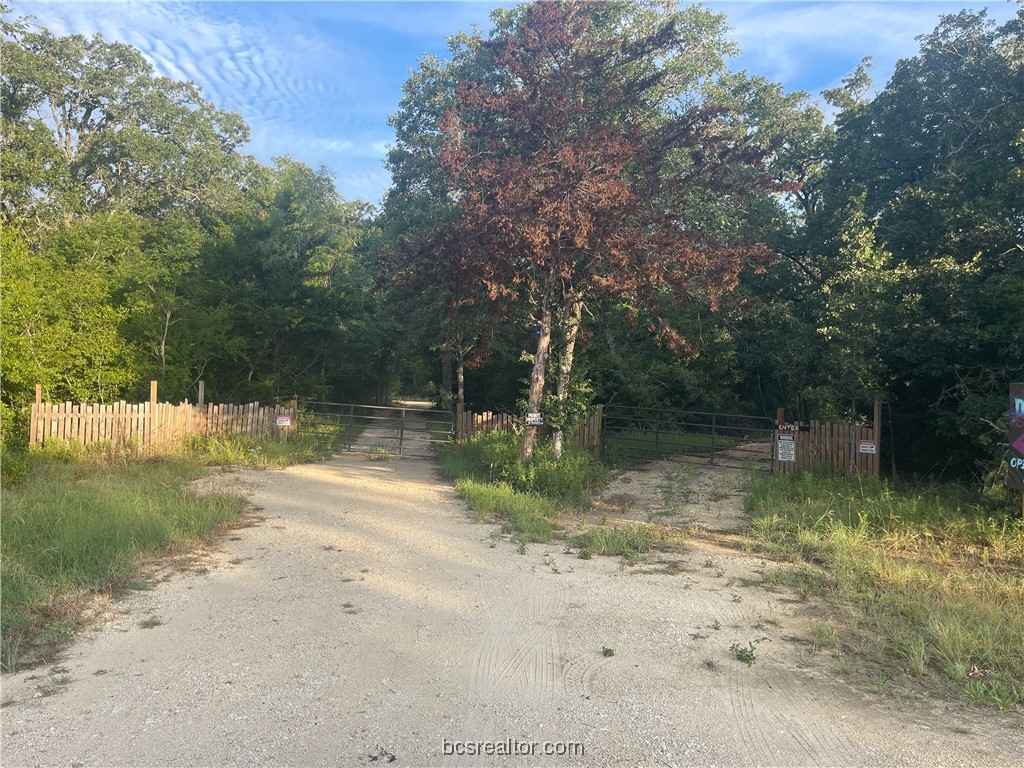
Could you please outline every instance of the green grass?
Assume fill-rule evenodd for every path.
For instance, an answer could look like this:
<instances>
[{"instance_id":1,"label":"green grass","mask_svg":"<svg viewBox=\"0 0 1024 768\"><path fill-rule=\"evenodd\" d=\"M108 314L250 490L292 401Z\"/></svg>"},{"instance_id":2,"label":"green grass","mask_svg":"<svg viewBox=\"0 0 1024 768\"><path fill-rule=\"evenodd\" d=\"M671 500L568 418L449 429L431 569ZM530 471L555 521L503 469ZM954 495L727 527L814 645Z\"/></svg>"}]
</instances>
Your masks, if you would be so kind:
<instances>
[{"instance_id":1,"label":"green grass","mask_svg":"<svg viewBox=\"0 0 1024 768\"><path fill-rule=\"evenodd\" d=\"M196 494L187 484L202 475L204 463L242 463L253 466L279 466L313 457L303 441L254 441L230 438L194 442L192 456L145 460L122 457L115 459L101 449L92 453L69 449L23 452L4 450L3 485L0 513L2 527L0 589L0 664L5 671L45 659L78 631L82 609L93 594L115 595L140 583L144 563L151 558L188 552L211 538L243 513L243 501L237 496Z\"/></svg>"},{"instance_id":2,"label":"green grass","mask_svg":"<svg viewBox=\"0 0 1024 768\"><path fill-rule=\"evenodd\" d=\"M300 434L281 439L256 438L243 435L195 435L185 441L183 447L184 454L190 459L208 465L231 465L261 468L282 467L298 463L308 463L324 459L331 454L331 445L308 435Z\"/></svg>"},{"instance_id":3,"label":"green grass","mask_svg":"<svg viewBox=\"0 0 1024 768\"><path fill-rule=\"evenodd\" d=\"M771 580L794 585L805 594L821 594L848 608L849 644L884 665L896 667L912 675L950 681L975 698L985 698L1005 709L1007 699L1024 691L1024 529L1017 510L1002 507L961 486L898 486L867 480L853 484L805 475L768 477L753 485L747 499L753 537L765 548L793 559L797 565ZM968 674L983 677L985 687Z\"/></svg>"},{"instance_id":4,"label":"green grass","mask_svg":"<svg viewBox=\"0 0 1024 768\"><path fill-rule=\"evenodd\" d=\"M479 435L468 441L458 443L441 453L440 469L443 475L456 480L456 490L480 519L496 516L502 520L504 532L512 534L522 548L526 543L551 541L567 528L566 519L585 519L581 512L590 505L591 496L607 482L607 468L589 453L574 446L568 446L560 460L555 458L550 445L538 446L533 462L524 468L518 461L518 442L513 435L495 432ZM631 563L652 550L678 543L683 537L669 535L654 525L634 524L612 527L603 524L591 527L569 538L569 546L577 549L582 559L598 555L620 556Z\"/></svg>"},{"instance_id":5,"label":"green grass","mask_svg":"<svg viewBox=\"0 0 1024 768\"><path fill-rule=\"evenodd\" d=\"M346 450L360 436L371 420L358 414L351 417L346 413L303 413L300 417L301 436L318 443L323 451L329 454Z\"/></svg>"},{"instance_id":6,"label":"green grass","mask_svg":"<svg viewBox=\"0 0 1024 768\"><path fill-rule=\"evenodd\" d=\"M481 482L505 483L514 491L546 497L568 506L587 504L593 493L607 482L607 469L587 451L572 445L565 446L562 458L556 458L549 443L537 447L532 463L525 466L518 461L519 447L516 437L508 433L490 432L453 445L441 452L440 473L451 479L472 479Z\"/></svg>"},{"instance_id":7,"label":"green grass","mask_svg":"<svg viewBox=\"0 0 1024 768\"><path fill-rule=\"evenodd\" d=\"M440 456L440 472L456 482L457 491L478 515L496 515L503 520L507 532L512 534L520 544L550 541L564 526L560 521L561 515L588 505L592 493L606 483L607 469L589 453L574 446L566 446L562 458L556 459L550 445L539 446L531 463L525 467L518 462L518 442L512 434L494 432L482 434L443 449Z\"/></svg>"},{"instance_id":8,"label":"green grass","mask_svg":"<svg viewBox=\"0 0 1024 768\"><path fill-rule=\"evenodd\" d=\"M654 526L636 523L617 527L594 527L570 538L569 545L578 550L581 559L588 559L594 555L604 555L621 556L628 562L633 562L641 555L680 537L670 537Z\"/></svg>"},{"instance_id":9,"label":"green grass","mask_svg":"<svg viewBox=\"0 0 1024 768\"><path fill-rule=\"evenodd\" d=\"M511 532L520 544L551 541L557 531L562 529L556 503L541 496L514 491L507 483L483 483L470 479L461 479L456 482L456 490L459 496L467 501L473 511L482 518L493 515L503 519L507 534Z\"/></svg>"}]
</instances>

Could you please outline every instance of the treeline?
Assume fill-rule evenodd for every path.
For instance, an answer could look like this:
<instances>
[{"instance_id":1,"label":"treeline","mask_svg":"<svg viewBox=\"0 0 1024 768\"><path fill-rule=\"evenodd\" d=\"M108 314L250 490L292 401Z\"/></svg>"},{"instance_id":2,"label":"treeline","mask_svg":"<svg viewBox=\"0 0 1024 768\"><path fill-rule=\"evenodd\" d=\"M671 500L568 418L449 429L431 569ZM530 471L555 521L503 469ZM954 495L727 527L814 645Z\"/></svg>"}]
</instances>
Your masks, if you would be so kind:
<instances>
[{"instance_id":1,"label":"treeline","mask_svg":"<svg viewBox=\"0 0 1024 768\"><path fill-rule=\"evenodd\" d=\"M1005 454L1006 383L1024 378L1024 9L1002 26L973 11L946 16L883 86L873 90L867 61L824 98L835 115L830 122L812 97L724 65L733 50L723 15L657 3L530 4L495 11L490 35L453 35L449 59L423 58L411 75L392 123L397 139L386 160L393 180L381 210L341 199L328 173L282 157L267 168L241 152L248 134L243 120L204 101L195 86L158 77L137 49L97 38L57 37L21 22L5 21L2 64L3 396L5 423L30 400L37 381L54 400L131 398L152 377L168 398L189 397L201 378L213 398L228 401L298 396L382 402L405 386L452 400L487 409L541 404L557 425L570 425L591 402L774 414L781 405L795 418L839 418L885 400L887 464L903 472L996 478Z\"/></svg>"},{"instance_id":2,"label":"treeline","mask_svg":"<svg viewBox=\"0 0 1024 768\"><path fill-rule=\"evenodd\" d=\"M9 433L40 382L49 400L104 401L144 398L149 379L159 379L162 397L195 399L197 381L205 380L208 399L224 402L270 401L291 396L383 399L401 355L368 266L379 246L371 205L342 200L329 173L281 156L268 168L241 152L249 132L240 116L220 110L202 98L196 86L159 77L137 49L98 37L57 37L23 22L5 21L2 55L2 324L4 422Z\"/></svg>"},{"instance_id":3,"label":"treeline","mask_svg":"<svg viewBox=\"0 0 1024 768\"><path fill-rule=\"evenodd\" d=\"M885 402L885 466L904 472L997 478L1005 469L1007 384L1024 376L1024 10L1000 26L978 11L946 16L875 93L867 61L823 98L835 114L831 122L807 93L789 93L760 76L728 71L723 62L732 50L722 16L699 9L640 2L577 7L524 6L495 12L492 35L452 37L450 60L422 60L393 119L398 142L388 158L394 181L380 220L382 229L402 241L395 268L407 281L440 289L437 346L477 369L466 377L466 399L487 407L524 405L538 343L546 300L555 305L544 410L563 420L568 402L555 391L568 357L576 400L774 414L779 405L797 419L864 417L876 396ZM654 232L650 211L671 216L682 240L697 244L698 258L663 245L657 254L624 254L620 240ZM617 136L604 136L544 88L557 77L590 109L621 128ZM501 282L488 260L505 227L536 234L535 242L516 241ZM617 172L623 188L610 191L602 176L626 138L637 145ZM678 149L657 155L656 140L667 125L677 127ZM619 85L626 77L642 98L612 115L609 104L624 105ZM604 243L585 242L578 230L601 227L618 216ZM706 257L733 248L748 254L737 262ZM516 199L546 195L547 203L529 210ZM543 294L544 276L557 282L554 300ZM631 195L640 196L648 211L627 210ZM578 25L564 38L546 27ZM560 177L550 169L563 161L572 168ZM671 273L688 257L682 281ZM766 266L760 243L775 254ZM480 171L466 179L466 164Z\"/></svg>"}]
</instances>

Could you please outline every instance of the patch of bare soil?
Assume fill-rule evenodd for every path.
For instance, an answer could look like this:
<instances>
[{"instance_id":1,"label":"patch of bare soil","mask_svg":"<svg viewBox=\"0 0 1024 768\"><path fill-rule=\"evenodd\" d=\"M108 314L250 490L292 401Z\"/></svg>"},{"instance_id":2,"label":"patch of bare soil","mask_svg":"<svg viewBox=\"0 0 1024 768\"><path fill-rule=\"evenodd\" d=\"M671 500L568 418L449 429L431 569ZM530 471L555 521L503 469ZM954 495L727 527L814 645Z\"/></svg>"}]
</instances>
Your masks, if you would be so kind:
<instances>
[{"instance_id":1,"label":"patch of bare soil","mask_svg":"<svg viewBox=\"0 0 1024 768\"><path fill-rule=\"evenodd\" d=\"M608 519L660 523L698 532L737 533L746 521L743 505L743 489L748 480L747 474L740 470L717 467L705 464L664 460L648 464L641 468L617 473L595 502L595 511Z\"/></svg>"},{"instance_id":2,"label":"patch of bare soil","mask_svg":"<svg viewBox=\"0 0 1024 768\"><path fill-rule=\"evenodd\" d=\"M230 532L204 572L177 573L118 604L111 620L82 639L50 668L4 677L3 766L89 766L584 765L588 766L795 765L1012 765L1021 763L1021 718L901 692L899 680L876 694L848 683L847 659L821 628L815 606L789 590L769 591L757 583L776 565L698 540L685 551L630 567L612 558L579 559L558 546L530 545L523 554L471 516L427 461L381 461L349 456L283 471L219 475L212 484L244 493L266 518L257 525ZM712 531L732 531L740 520L734 482L696 469L688 492L677 465L618 476L602 501L610 518L645 520L650 516Z\"/></svg>"}]
</instances>

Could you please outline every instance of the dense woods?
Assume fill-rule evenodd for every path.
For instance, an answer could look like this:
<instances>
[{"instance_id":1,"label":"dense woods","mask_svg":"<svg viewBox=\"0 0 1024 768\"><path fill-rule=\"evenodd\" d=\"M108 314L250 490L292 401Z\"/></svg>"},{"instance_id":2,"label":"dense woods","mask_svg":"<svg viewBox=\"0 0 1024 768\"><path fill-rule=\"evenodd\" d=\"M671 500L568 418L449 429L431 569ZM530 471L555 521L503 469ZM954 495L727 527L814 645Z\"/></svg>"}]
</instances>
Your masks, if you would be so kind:
<instances>
[{"instance_id":1,"label":"dense woods","mask_svg":"<svg viewBox=\"0 0 1024 768\"><path fill-rule=\"evenodd\" d=\"M323 395L333 390L350 397L379 389L393 362L376 341L382 323L368 265L374 230L370 205L341 200L328 173L282 157L266 168L240 152L249 132L240 116L221 111L201 98L195 86L158 77L137 49L99 38L55 37L44 31L13 23L6 26L3 47L3 400L8 420L29 400L38 381L50 400L106 400L135 397L151 378L158 379L165 398L195 398L196 382L203 378L212 397L225 401Z\"/></svg>"},{"instance_id":2,"label":"dense woods","mask_svg":"<svg viewBox=\"0 0 1024 768\"><path fill-rule=\"evenodd\" d=\"M160 77L137 49L101 38L59 37L5 13L2 58L2 392L4 441L15 440L37 381L51 400L132 400L152 377L167 399L191 398L202 379L210 399L271 401L296 396L381 403L402 391L464 400L482 409L543 409L556 427L570 427L592 402L773 414L779 405L803 419L859 415L881 396L890 430L886 466L899 472L996 479L1004 461L1006 384L1024 377L1024 8L1000 27L974 11L944 17L884 84L872 84L868 61L822 98L835 116L826 120L822 102L725 64L733 50L725 18L705 9L653 2L595 4L533 4L495 10L490 33L453 35L448 59L424 58L411 73L392 123L396 138L386 161L393 181L381 207L341 199L328 172L280 156L269 168L243 153L249 132L242 118L205 101L194 85Z\"/></svg>"}]
</instances>

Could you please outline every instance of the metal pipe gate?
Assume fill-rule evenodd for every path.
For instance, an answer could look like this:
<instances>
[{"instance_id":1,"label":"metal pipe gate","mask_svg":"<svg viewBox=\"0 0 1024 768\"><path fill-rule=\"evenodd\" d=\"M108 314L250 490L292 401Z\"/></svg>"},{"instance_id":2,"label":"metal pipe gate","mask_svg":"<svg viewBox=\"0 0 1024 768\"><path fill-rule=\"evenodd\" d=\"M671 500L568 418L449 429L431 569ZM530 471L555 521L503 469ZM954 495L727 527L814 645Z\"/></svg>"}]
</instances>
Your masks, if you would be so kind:
<instances>
[{"instance_id":1,"label":"metal pipe gate","mask_svg":"<svg viewBox=\"0 0 1024 768\"><path fill-rule=\"evenodd\" d=\"M775 437L775 422L771 418L734 414L617 406L606 406L604 411L603 449L607 458L629 462L641 462L659 459L687 461L715 466L771 471Z\"/></svg>"},{"instance_id":2,"label":"metal pipe gate","mask_svg":"<svg viewBox=\"0 0 1024 768\"><path fill-rule=\"evenodd\" d=\"M397 406L375 406L341 403L319 402L305 402L301 408L298 419L298 431L330 446L333 451L404 457L428 458L434 456L436 447L454 441L454 414L448 411Z\"/></svg>"}]
</instances>

